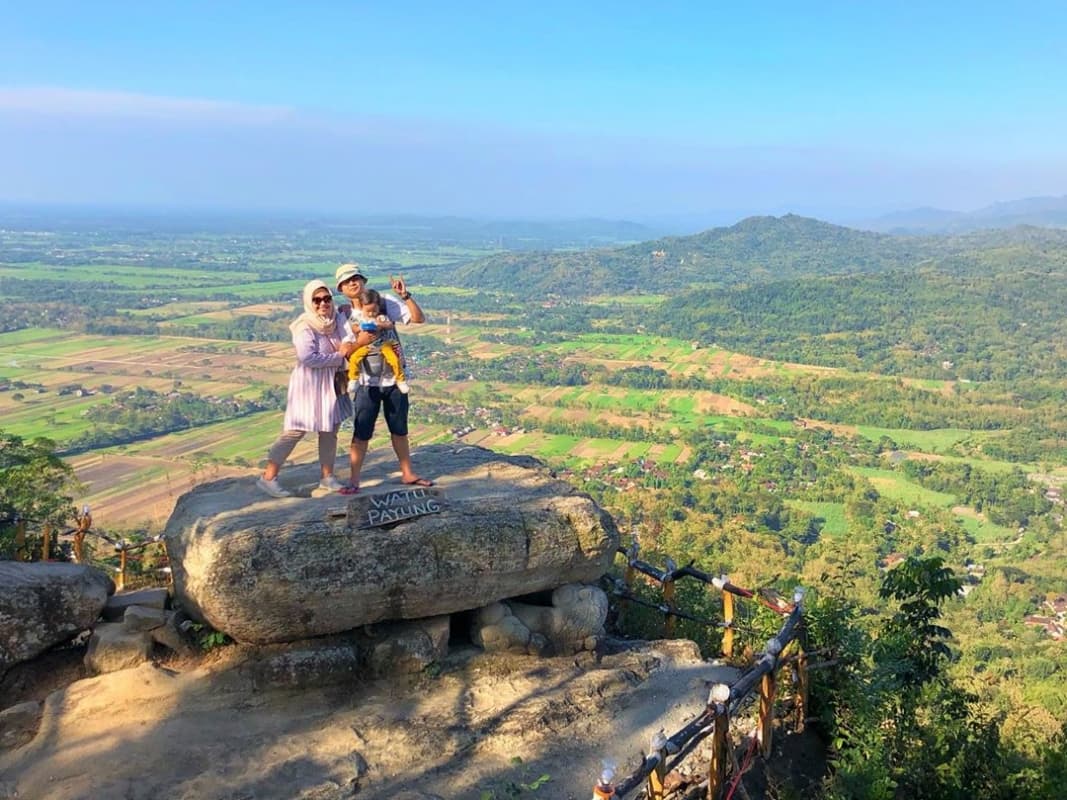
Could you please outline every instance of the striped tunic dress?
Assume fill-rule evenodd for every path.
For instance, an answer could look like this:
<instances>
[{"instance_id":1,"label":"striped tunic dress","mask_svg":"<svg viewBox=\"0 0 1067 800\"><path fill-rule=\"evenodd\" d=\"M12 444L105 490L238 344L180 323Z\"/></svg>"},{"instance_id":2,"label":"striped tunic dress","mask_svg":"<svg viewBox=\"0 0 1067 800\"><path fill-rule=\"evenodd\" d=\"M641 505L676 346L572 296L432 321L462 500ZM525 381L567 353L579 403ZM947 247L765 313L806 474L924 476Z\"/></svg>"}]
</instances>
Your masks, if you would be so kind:
<instances>
[{"instance_id":1,"label":"striped tunic dress","mask_svg":"<svg viewBox=\"0 0 1067 800\"><path fill-rule=\"evenodd\" d=\"M321 334L306 325L293 334L293 342L296 352L297 362L289 379L286 410L283 425L283 429L310 432L333 432L343 420L352 414L351 402L347 395L337 396L334 387L334 373L344 369L345 361L336 349L344 335L342 319L339 315L332 335Z\"/></svg>"}]
</instances>

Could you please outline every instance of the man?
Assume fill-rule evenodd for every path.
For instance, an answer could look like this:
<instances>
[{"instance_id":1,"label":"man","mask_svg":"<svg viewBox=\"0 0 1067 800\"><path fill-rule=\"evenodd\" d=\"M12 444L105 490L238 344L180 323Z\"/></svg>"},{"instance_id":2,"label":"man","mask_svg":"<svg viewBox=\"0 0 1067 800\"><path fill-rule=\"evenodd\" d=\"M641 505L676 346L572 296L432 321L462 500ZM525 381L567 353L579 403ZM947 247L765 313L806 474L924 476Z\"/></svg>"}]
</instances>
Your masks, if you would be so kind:
<instances>
[{"instance_id":1,"label":"man","mask_svg":"<svg viewBox=\"0 0 1067 800\"><path fill-rule=\"evenodd\" d=\"M354 431L349 453L351 491L358 489L360 473L378 416L383 411L400 468L402 483L414 486L432 486L433 482L418 475L413 469L408 438L408 395L396 388L396 378L390 370L380 368L380 357L377 370L369 368L364 360L354 398ZM383 292L384 307L382 311L392 324L422 323L426 320L423 312L401 276L391 277L391 286L397 297ZM353 309L359 308L359 298L368 282L357 263L348 263L336 268L335 279L337 288L350 302ZM359 329L355 344L359 346L371 344L377 334Z\"/></svg>"}]
</instances>

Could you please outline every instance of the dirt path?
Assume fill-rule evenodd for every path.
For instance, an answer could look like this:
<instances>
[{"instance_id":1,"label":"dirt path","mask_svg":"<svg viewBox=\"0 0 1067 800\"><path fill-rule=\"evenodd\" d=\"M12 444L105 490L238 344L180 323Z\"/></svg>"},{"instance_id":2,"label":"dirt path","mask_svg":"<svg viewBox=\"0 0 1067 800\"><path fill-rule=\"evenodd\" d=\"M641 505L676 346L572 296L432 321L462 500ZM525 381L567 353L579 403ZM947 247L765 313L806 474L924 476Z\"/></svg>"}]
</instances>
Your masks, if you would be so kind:
<instances>
[{"instance_id":1,"label":"dirt path","mask_svg":"<svg viewBox=\"0 0 1067 800\"><path fill-rule=\"evenodd\" d=\"M654 643L597 660L591 655L552 659L486 655L467 647L449 657L438 675L296 691L259 691L225 664L179 672L151 665L77 682L48 696L38 737L20 749L0 754L0 798L67 800L98 798L193 800L335 800L352 797L467 800L510 797L544 774L550 779L536 790L537 798L586 799L606 757L618 761L621 775L637 767L652 735L662 727L672 734L704 706L708 681L731 680L736 671L702 662L690 642Z\"/></svg>"}]
</instances>

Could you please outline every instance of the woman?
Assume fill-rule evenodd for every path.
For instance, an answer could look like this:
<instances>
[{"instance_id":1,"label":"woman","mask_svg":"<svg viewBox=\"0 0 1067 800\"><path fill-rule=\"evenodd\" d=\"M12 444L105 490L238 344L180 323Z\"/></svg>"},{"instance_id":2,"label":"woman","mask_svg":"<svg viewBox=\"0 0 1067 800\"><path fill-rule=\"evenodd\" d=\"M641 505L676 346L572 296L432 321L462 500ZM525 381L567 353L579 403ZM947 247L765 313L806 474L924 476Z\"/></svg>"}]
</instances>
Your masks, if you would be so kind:
<instances>
[{"instance_id":1,"label":"woman","mask_svg":"<svg viewBox=\"0 0 1067 800\"><path fill-rule=\"evenodd\" d=\"M335 375L344 368L345 359L357 345L343 342L344 330L342 319L335 312L331 290L322 280L311 280L303 289L303 314L289 326L298 361L290 376L282 434L268 450L268 464L257 485L262 491L276 498L292 496L277 480L279 470L306 432L317 431L319 460L321 472L320 488L330 491L344 491L347 487L333 475L337 444L337 431L341 421L352 413L350 401L346 394L335 391Z\"/></svg>"}]
</instances>

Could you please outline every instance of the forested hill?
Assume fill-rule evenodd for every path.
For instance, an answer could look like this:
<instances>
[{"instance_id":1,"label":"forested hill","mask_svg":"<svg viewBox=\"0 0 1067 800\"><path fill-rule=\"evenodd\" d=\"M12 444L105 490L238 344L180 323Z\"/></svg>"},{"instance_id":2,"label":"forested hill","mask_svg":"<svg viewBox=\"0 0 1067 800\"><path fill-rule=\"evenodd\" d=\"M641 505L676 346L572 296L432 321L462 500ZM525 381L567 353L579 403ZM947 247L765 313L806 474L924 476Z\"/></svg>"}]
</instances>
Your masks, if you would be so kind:
<instances>
[{"instance_id":1,"label":"forested hill","mask_svg":"<svg viewBox=\"0 0 1067 800\"><path fill-rule=\"evenodd\" d=\"M794 215L779 217L751 217L729 227L712 229L692 236L664 238L625 247L567 252L500 253L462 266L449 273L450 284L504 291L528 297L543 295L606 295L632 292L675 292L696 287L729 286L823 276L877 273L924 268L955 273L993 273L1023 270L1063 270L1067 264L1067 231L1025 228L948 237L905 237L856 230Z\"/></svg>"}]
</instances>

